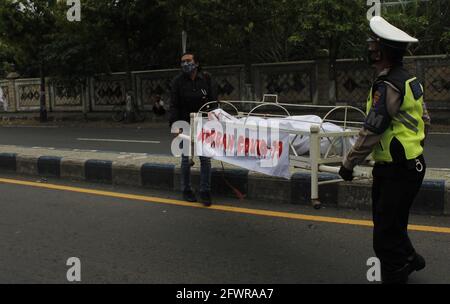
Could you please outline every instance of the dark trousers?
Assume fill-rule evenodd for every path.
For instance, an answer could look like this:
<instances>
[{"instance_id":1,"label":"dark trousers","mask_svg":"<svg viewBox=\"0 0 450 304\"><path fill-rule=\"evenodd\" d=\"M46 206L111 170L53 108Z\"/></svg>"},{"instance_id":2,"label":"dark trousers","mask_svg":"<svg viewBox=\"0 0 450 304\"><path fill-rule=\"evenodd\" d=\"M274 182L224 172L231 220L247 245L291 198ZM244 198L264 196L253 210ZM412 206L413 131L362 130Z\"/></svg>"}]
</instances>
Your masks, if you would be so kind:
<instances>
[{"instance_id":1,"label":"dark trousers","mask_svg":"<svg viewBox=\"0 0 450 304\"><path fill-rule=\"evenodd\" d=\"M376 255L380 259L382 267L385 271L394 271L404 266L407 262L407 258L414 254L415 250L408 236L408 225L410 209L423 181L426 169L423 157L418 158L423 167L423 171L419 173L420 165L416 164L416 160L398 164L375 165L373 172L373 186L372 190L373 214L374 229L373 234L373 245Z\"/></svg>"},{"instance_id":2,"label":"dark trousers","mask_svg":"<svg viewBox=\"0 0 450 304\"><path fill-rule=\"evenodd\" d=\"M211 158L205 157L200 156L200 192L211 192ZM187 191L192 190L191 183L191 163L190 165L191 160L189 156L182 155L181 160L181 185L182 191ZM183 141L180 144L180 149L183 149Z\"/></svg>"},{"instance_id":3,"label":"dark trousers","mask_svg":"<svg viewBox=\"0 0 450 304\"><path fill-rule=\"evenodd\" d=\"M206 157L199 157L200 161L200 192L211 192L211 159ZM191 185L191 178L190 180L191 173L190 158L186 156L182 156L181 169L182 173L181 180L182 190L185 191L192 190Z\"/></svg>"}]
</instances>

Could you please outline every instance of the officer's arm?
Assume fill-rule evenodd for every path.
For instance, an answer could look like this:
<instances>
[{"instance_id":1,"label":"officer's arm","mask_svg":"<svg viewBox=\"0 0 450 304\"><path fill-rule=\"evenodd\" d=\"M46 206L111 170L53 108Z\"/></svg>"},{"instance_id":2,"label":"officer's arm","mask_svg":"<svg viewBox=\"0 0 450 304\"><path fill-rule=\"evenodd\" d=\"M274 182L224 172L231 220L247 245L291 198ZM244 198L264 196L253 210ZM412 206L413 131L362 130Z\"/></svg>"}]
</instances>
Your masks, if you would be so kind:
<instances>
[{"instance_id":1,"label":"officer's arm","mask_svg":"<svg viewBox=\"0 0 450 304\"><path fill-rule=\"evenodd\" d=\"M179 120L180 105L179 94L179 83L176 77L172 82L171 87L170 100L169 119L170 127L175 122Z\"/></svg>"},{"instance_id":2,"label":"officer's arm","mask_svg":"<svg viewBox=\"0 0 450 304\"><path fill-rule=\"evenodd\" d=\"M422 141L422 146L424 146L424 144L431 126L431 118L426 106L425 102L422 103L423 113L422 118L424 122L425 126L425 138L423 142Z\"/></svg>"},{"instance_id":3,"label":"officer's arm","mask_svg":"<svg viewBox=\"0 0 450 304\"><path fill-rule=\"evenodd\" d=\"M395 117L401 106L401 96L399 91L389 83L383 82L374 88L372 108L359 134L355 144L344 160L343 165L349 170L353 170L353 168L364 161L374 148L380 141L383 133L390 125L393 117Z\"/></svg>"}]
</instances>

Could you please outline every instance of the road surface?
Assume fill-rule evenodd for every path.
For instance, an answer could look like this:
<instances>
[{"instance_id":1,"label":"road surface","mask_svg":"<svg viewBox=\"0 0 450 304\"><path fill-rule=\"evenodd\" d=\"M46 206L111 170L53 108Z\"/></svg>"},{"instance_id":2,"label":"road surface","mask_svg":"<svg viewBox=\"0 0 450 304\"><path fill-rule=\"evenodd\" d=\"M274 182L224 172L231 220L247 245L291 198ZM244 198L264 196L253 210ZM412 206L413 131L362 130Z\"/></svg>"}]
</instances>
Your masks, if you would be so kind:
<instances>
[{"instance_id":1,"label":"road surface","mask_svg":"<svg viewBox=\"0 0 450 304\"><path fill-rule=\"evenodd\" d=\"M177 194L98 185L52 181L37 183L32 179L2 175L0 181L0 283L66 283L67 261L71 256L81 259L81 283L214 283L218 284L257 283L279 284L290 283L368 283L366 261L374 255L372 249L372 234L369 213L345 210L317 210L293 205L216 198L214 208L209 209L179 201ZM448 218L420 216L412 216L411 223L419 225L409 234L418 251L427 258L428 266L425 270L412 276L410 283L450 283L450 229ZM327 220L316 216L326 216Z\"/></svg>"},{"instance_id":2,"label":"road surface","mask_svg":"<svg viewBox=\"0 0 450 304\"><path fill-rule=\"evenodd\" d=\"M56 148L93 150L123 152L145 153L163 155L171 155L171 142L173 138L168 127L140 128L116 128L80 127L76 128L72 127L51 127L0 127L0 145L16 145L28 147L49 147ZM434 133L429 136L426 147L425 154L429 168L450 168L450 160L448 156L450 149L450 133Z\"/></svg>"}]
</instances>

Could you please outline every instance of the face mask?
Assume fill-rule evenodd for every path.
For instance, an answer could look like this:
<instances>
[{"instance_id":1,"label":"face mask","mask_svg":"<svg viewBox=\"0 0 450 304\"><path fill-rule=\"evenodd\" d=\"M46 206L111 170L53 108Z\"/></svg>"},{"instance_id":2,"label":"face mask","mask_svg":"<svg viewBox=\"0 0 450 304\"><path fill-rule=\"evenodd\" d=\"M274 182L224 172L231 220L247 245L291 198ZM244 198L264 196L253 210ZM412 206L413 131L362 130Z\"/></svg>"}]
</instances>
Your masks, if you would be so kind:
<instances>
[{"instance_id":1,"label":"face mask","mask_svg":"<svg viewBox=\"0 0 450 304\"><path fill-rule=\"evenodd\" d=\"M369 50L367 56L367 58L369 65L372 65L380 61L379 59L379 55L380 55L379 51L373 51Z\"/></svg>"},{"instance_id":2,"label":"face mask","mask_svg":"<svg viewBox=\"0 0 450 304\"><path fill-rule=\"evenodd\" d=\"M375 45L372 43L370 44L369 45L369 50L368 48L367 58L368 62L371 66L380 61L381 59L381 53L379 49L379 46Z\"/></svg>"},{"instance_id":3,"label":"face mask","mask_svg":"<svg viewBox=\"0 0 450 304\"><path fill-rule=\"evenodd\" d=\"M183 73L187 74L191 74L195 71L197 67L195 63L193 62L185 62L181 64L181 66Z\"/></svg>"}]
</instances>

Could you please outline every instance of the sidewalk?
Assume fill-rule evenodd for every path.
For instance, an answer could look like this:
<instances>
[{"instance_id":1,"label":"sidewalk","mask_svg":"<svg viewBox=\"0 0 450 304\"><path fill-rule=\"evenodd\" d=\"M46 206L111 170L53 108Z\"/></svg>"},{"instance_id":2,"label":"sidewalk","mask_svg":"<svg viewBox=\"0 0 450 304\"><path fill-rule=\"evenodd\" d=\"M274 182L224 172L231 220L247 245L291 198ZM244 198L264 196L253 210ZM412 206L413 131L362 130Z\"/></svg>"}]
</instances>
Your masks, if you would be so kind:
<instances>
[{"instance_id":1,"label":"sidewalk","mask_svg":"<svg viewBox=\"0 0 450 304\"><path fill-rule=\"evenodd\" d=\"M0 173L16 173L20 175L47 177L130 186L176 191L180 191L180 160L174 157L153 155L141 153L119 153L90 151L37 148L29 148L0 145ZM212 184L213 195L222 195L235 196L234 192L228 187L227 182L240 191L246 198L258 200L267 200L275 203L310 204L310 176L307 171L291 168L292 178L288 180L263 175L225 164L223 171L221 162L213 161ZM412 211L413 213L435 215L450 215L450 169L431 169L427 171L426 179ZM329 184L320 187L319 196L323 205L336 208L371 209L371 184L369 180L350 183ZM192 169L193 179L193 187L198 190L199 178L199 160ZM322 174L320 179L325 180L336 177L329 174Z\"/></svg>"}]
</instances>

